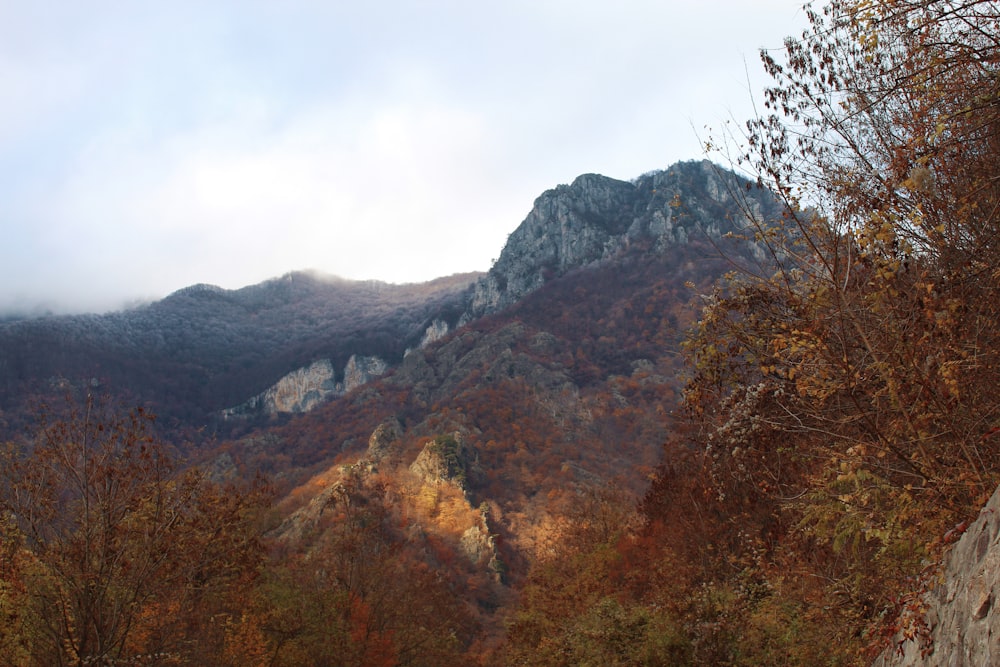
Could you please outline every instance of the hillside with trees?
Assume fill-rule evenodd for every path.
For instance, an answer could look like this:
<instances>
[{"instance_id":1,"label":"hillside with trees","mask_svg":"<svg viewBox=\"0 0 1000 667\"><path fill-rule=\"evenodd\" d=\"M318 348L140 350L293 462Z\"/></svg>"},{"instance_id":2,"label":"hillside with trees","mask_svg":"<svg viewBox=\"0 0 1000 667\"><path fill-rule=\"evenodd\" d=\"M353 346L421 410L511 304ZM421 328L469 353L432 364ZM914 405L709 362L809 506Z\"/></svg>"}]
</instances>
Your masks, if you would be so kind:
<instances>
[{"instance_id":1,"label":"hillside with trees","mask_svg":"<svg viewBox=\"0 0 1000 667\"><path fill-rule=\"evenodd\" d=\"M997 153L1000 8L992 2L835 2L809 13L812 28L799 39L788 39L784 59L765 53L763 62L776 83L767 93L767 115L748 122L745 149L733 158L786 200L790 213L776 226L761 225L754 234L778 260L769 272L734 272L715 287L685 345L691 377L684 390L684 418L670 439L664 464L640 507L641 527L571 548L538 569L509 637L512 654L524 664L572 664L572 656L604 656L608 664L656 664L653 655L674 664L868 664L893 635L917 643L926 656L933 651L920 593L934 587L940 558L978 512L998 483L998 218ZM602 584L583 590L564 567L572 559L576 569L598 566ZM564 605L565 595L582 595L586 604Z\"/></svg>"},{"instance_id":2,"label":"hillside with trees","mask_svg":"<svg viewBox=\"0 0 1000 667\"><path fill-rule=\"evenodd\" d=\"M259 567L245 580L237 607L217 606L212 620L185 631L190 650L125 638L112 646L76 648L105 656L160 655L160 665L209 654L226 664L467 664L498 657L508 619L535 561L556 549L573 517L610 502L606 484L614 486L614 503L635 503L657 466L681 390L680 342L697 315L689 303L732 264L720 252L724 246L747 262L755 261L752 246L726 235L746 226L733 194L742 200L747 182L703 163L687 163L639 181L684 183L664 201L677 228L687 225L683 243L657 244L656 239L637 236L601 260L543 275L542 283L504 310L474 320L441 339L409 352L390 373L307 413L248 426L245 434L217 441L178 442L170 421L158 429L165 439L153 451L186 456L185 462L163 467L163 482L172 486L182 473L212 488L244 489L260 476L267 480L271 510L246 507L247 533L261 549ZM79 392L76 415L51 414L30 439L10 449L11 461L23 457L28 470L45 465L32 457L52 422L63 432L78 430L86 394ZM23 562L46 572L49 567L16 505L22 480L9 483L10 532L20 541ZM11 599L11 661L25 660L42 616L16 616ZM651 190L617 181L641 218ZM110 517L111 525L128 524L134 510L129 506ZM24 569L11 569L10 585L20 588ZM129 460L130 453L114 449L104 461ZM236 637L257 648L232 654ZM73 488L54 494L86 497L85 491ZM63 539L71 542L81 537L69 526ZM712 233L697 232L705 219L712 223ZM771 197L766 191L753 189L753 197ZM592 215L587 224L602 225L600 216ZM28 585L23 594L42 595ZM150 614L157 607L138 602Z\"/></svg>"},{"instance_id":3,"label":"hillside with trees","mask_svg":"<svg viewBox=\"0 0 1000 667\"><path fill-rule=\"evenodd\" d=\"M395 365L409 347L417 347L434 319L454 325L462 313L469 289L478 274L456 275L421 284L395 285L372 281L358 282L310 272L298 272L238 290L226 290L210 285L196 285L178 291L161 300L128 310L100 315L55 316L0 323L0 432L15 433L25 426L18 413L42 402L58 403L66 393L88 387L143 403L179 431L221 427L214 415L259 393L290 372L324 358L341 370L352 355L377 356Z\"/></svg>"}]
</instances>

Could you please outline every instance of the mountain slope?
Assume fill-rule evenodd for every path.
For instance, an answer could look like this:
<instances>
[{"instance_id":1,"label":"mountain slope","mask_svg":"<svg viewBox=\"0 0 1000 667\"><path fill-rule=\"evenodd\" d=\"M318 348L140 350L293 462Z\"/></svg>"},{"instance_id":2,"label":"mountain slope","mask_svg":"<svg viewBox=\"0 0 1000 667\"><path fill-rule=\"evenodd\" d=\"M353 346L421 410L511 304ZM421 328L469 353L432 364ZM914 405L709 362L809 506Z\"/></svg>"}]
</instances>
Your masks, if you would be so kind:
<instances>
[{"instance_id":1,"label":"mountain slope","mask_svg":"<svg viewBox=\"0 0 1000 667\"><path fill-rule=\"evenodd\" d=\"M475 297L464 317L468 322L442 339L409 353L396 368L345 396L288 421L223 444L212 462L218 474L243 476L262 470L286 493L282 512L309 522L307 510L359 475L388 490L404 523L412 521L442 549L460 554L464 531L483 530L497 538L495 560L503 564L506 581L516 586L552 538L554 528L589 490L611 483L634 498L643 492L670 431L682 381L678 353L683 333L697 315L697 296L736 261L753 262L754 247L726 234L738 232L745 216L736 193L746 192L746 183L702 163L687 163L630 184L594 176L553 192L561 203L550 216L540 204L511 237L498 264L476 285L477 295L508 278L489 314L473 317ZM453 439L457 444L447 469L461 482L445 487L420 477L427 451ZM372 436L391 423L395 434L390 454L372 459ZM763 192L751 191L759 211L778 211ZM589 207L594 195L593 180L608 186L598 198L609 206ZM616 196L607 192L627 193L629 214L621 219ZM583 226L567 225L561 209L591 212L569 216ZM573 229L587 239L604 232L601 243L575 242ZM673 224L655 226L646 222L667 218L666 206Z\"/></svg>"},{"instance_id":2,"label":"mountain slope","mask_svg":"<svg viewBox=\"0 0 1000 667\"><path fill-rule=\"evenodd\" d=\"M456 322L475 274L452 276L423 284L405 285L349 281L308 273L290 273L283 277L234 291L206 285L191 286L147 306L111 314L56 317L0 323L0 408L14 415L30 396L50 397L73 387L91 385L150 404L163 417L192 426L204 425L213 413L245 401L290 372L325 358L341 370L353 355L376 356L396 364L408 347L416 347L434 321Z\"/></svg>"},{"instance_id":3,"label":"mountain slope","mask_svg":"<svg viewBox=\"0 0 1000 667\"><path fill-rule=\"evenodd\" d=\"M751 216L779 214L765 192L706 163L684 163L628 183L591 175L546 193L514 233L488 275L448 278L423 286L327 283L302 273L236 292L196 285L137 312L15 324L0 330L21 352L3 357L13 386L46 387L47 377L88 377L89 363L101 371L97 384L125 386L146 402L168 407L176 425L203 423L209 414L267 392L283 376L289 384L337 384L332 374L353 357L374 355L392 362L387 372L303 413L243 423L215 440L203 437L183 452L215 481L244 482L262 473L279 495L267 537L274 556L240 621L262 641L278 629L288 662L317 662L371 664L370 655L407 655L408 664L473 664L494 651L520 592L530 591L533 573L569 536L591 534L607 546L628 520L628 507L647 488L671 432L683 378L678 352L683 333L699 313L698 296L735 263L753 263L758 249L740 238ZM601 570L578 573L569 568L568 579L589 586Z\"/></svg>"}]
</instances>

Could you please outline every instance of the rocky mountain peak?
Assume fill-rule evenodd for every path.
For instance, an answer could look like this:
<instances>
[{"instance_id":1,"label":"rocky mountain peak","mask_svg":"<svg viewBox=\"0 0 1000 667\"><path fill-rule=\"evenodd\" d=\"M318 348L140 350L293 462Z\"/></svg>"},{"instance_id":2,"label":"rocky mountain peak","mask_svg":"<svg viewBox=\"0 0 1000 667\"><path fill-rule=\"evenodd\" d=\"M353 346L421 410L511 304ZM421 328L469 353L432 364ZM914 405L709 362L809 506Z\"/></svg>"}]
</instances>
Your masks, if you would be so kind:
<instances>
[{"instance_id":1,"label":"rocky mountain peak","mask_svg":"<svg viewBox=\"0 0 1000 667\"><path fill-rule=\"evenodd\" d=\"M561 185L538 196L527 217L510 236L497 262L477 283L470 305L463 317L463 322L503 309L550 280L576 268L609 259L636 243L648 242L655 250L690 242L695 239L720 239L724 234L745 228L748 215L761 216L773 214L778 205L766 191L746 187L750 183L708 161L679 163L664 171L652 172L629 183L593 173L579 176L569 185Z\"/></svg>"}]
</instances>

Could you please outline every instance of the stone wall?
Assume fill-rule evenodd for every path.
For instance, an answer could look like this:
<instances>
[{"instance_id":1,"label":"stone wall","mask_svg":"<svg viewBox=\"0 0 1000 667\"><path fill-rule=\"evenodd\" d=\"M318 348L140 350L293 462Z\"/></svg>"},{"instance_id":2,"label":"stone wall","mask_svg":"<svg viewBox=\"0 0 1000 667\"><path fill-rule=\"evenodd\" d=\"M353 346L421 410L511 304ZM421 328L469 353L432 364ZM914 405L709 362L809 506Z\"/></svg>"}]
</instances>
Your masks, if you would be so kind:
<instances>
[{"instance_id":1,"label":"stone wall","mask_svg":"<svg viewBox=\"0 0 1000 667\"><path fill-rule=\"evenodd\" d=\"M897 637L892 644L874 663L874 667L908 667L915 666L980 667L1000 664L1000 614L997 610L997 597L1000 591L1000 490L998 489L975 521L969 525L947 555L939 584L924 596L928 609L924 617L930 637L907 640Z\"/></svg>"}]
</instances>

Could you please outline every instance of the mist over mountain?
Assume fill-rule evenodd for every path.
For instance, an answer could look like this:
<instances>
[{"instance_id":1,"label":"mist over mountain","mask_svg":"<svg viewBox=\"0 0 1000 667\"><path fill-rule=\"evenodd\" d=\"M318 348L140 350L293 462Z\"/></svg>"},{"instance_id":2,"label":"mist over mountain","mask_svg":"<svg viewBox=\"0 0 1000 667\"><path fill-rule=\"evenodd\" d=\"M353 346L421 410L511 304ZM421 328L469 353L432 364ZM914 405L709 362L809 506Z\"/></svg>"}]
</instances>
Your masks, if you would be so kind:
<instances>
[{"instance_id":1,"label":"mist over mountain","mask_svg":"<svg viewBox=\"0 0 1000 667\"><path fill-rule=\"evenodd\" d=\"M396 363L409 346L417 346L434 320L457 322L475 274L459 275L415 285L391 285L372 281L356 282L310 273L294 273L238 290L226 290L210 285L195 285L178 291L162 300L128 310L99 315L56 316L0 322L0 402L7 411L34 398L49 397L72 388L95 387L147 403L164 417L199 427L214 413L238 403L261 391L287 373L322 358L342 369L353 354L377 356Z\"/></svg>"}]
</instances>

